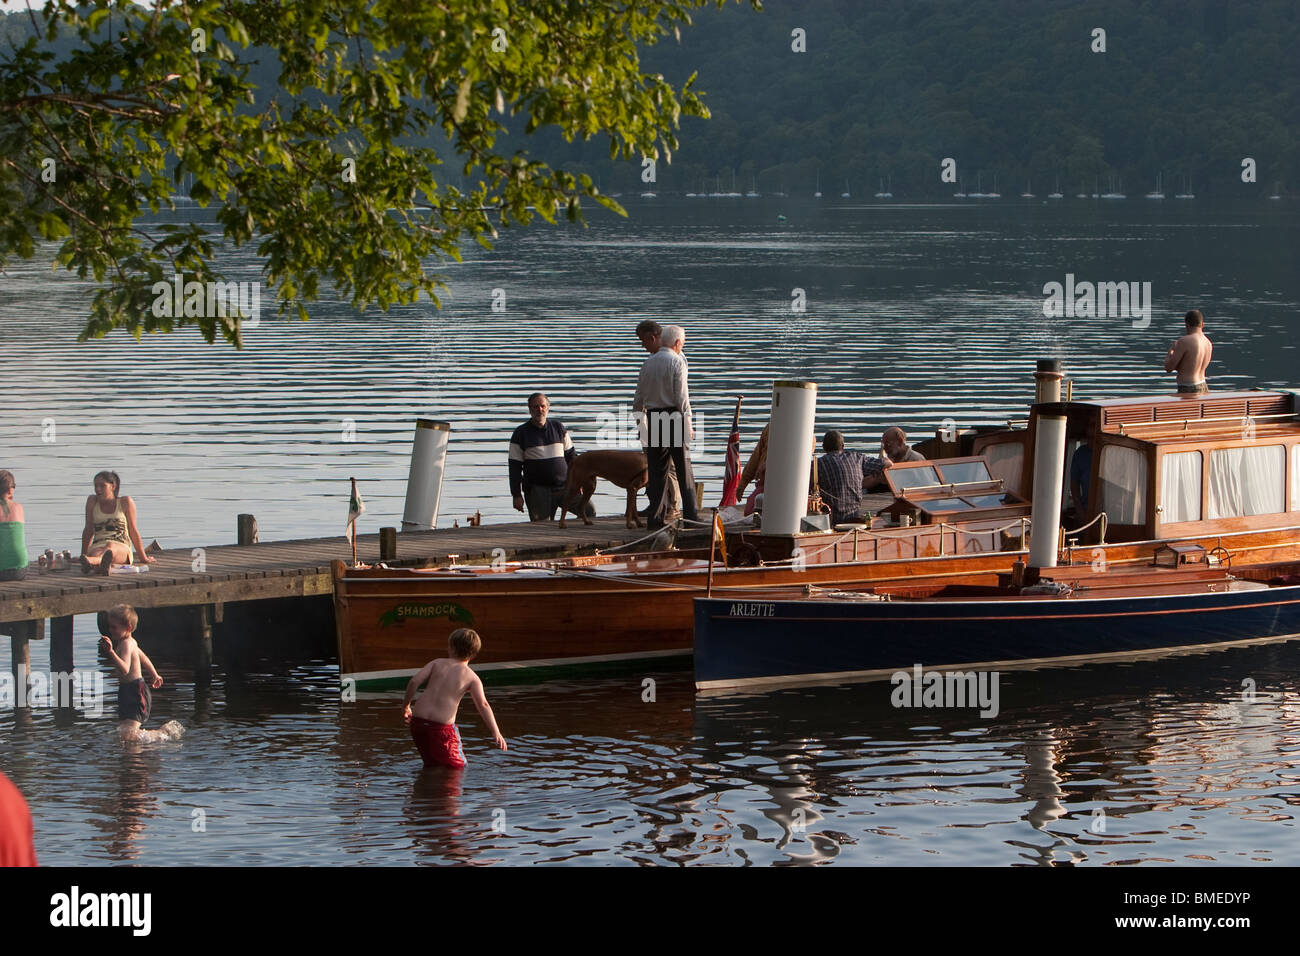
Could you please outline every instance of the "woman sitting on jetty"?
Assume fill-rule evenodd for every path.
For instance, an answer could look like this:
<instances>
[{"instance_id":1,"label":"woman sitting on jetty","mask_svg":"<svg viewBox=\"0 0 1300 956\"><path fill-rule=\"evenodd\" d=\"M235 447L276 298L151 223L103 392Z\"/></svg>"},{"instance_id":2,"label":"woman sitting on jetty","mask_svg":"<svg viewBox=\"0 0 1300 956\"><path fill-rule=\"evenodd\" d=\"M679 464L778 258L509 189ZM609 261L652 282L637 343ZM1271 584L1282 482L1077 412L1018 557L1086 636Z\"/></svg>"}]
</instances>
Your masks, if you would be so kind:
<instances>
[{"instance_id":1,"label":"woman sitting on jetty","mask_svg":"<svg viewBox=\"0 0 1300 956\"><path fill-rule=\"evenodd\" d=\"M16 484L13 474L7 470L0 470L0 581L22 580L26 575L28 560L25 539L25 516L23 506L14 500L13 493Z\"/></svg>"},{"instance_id":2,"label":"woman sitting on jetty","mask_svg":"<svg viewBox=\"0 0 1300 956\"><path fill-rule=\"evenodd\" d=\"M103 471L94 476L95 495L88 497L86 505L86 523L83 532L81 564L83 572L88 574L97 568L103 574L108 574L113 564L154 563L155 559L146 552L138 531L135 504L129 496L118 496L120 478L115 472Z\"/></svg>"}]
</instances>

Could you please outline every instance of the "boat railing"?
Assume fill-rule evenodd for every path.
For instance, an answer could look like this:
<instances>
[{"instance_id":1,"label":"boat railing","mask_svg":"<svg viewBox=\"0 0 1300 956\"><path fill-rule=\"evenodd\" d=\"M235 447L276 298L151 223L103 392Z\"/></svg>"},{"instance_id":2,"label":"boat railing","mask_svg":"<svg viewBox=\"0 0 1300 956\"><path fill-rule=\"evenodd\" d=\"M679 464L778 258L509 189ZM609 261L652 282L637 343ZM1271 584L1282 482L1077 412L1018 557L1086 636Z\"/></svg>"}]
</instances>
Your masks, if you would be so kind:
<instances>
[{"instance_id":1,"label":"boat railing","mask_svg":"<svg viewBox=\"0 0 1300 956\"><path fill-rule=\"evenodd\" d=\"M1100 535L1099 544L1105 545L1108 525L1108 518L1104 511L1099 513L1093 519L1082 526L1072 530L1060 529L1059 549L1064 550L1067 538L1076 537L1081 533L1096 524L1100 523Z\"/></svg>"},{"instance_id":2,"label":"boat railing","mask_svg":"<svg viewBox=\"0 0 1300 956\"><path fill-rule=\"evenodd\" d=\"M946 535L952 532L955 547L956 535L961 534L974 538L986 535L995 536L1014 528L1020 528L1023 542L1026 530L1031 522L1030 517L1022 517L999 528L970 530L960 526L941 522L936 525L916 525L911 527L914 557L919 557L919 540L929 532L937 531L939 538L939 556L946 556ZM763 562L764 565L778 565L805 562L837 546L850 538L864 537L881 541L897 542L901 538L897 528L886 534L863 528L856 528L847 531L818 549L775 561Z\"/></svg>"},{"instance_id":3,"label":"boat railing","mask_svg":"<svg viewBox=\"0 0 1300 956\"><path fill-rule=\"evenodd\" d=\"M960 526L940 523L940 555L945 557L943 530L950 529L954 532L954 541L958 533L971 537L986 535L996 536L1015 528L1019 529L1022 546L1026 546L1028 532L1032 522L1030 516L1024 516L999 528L970 531Z\"/></svg>"}]
</instances>

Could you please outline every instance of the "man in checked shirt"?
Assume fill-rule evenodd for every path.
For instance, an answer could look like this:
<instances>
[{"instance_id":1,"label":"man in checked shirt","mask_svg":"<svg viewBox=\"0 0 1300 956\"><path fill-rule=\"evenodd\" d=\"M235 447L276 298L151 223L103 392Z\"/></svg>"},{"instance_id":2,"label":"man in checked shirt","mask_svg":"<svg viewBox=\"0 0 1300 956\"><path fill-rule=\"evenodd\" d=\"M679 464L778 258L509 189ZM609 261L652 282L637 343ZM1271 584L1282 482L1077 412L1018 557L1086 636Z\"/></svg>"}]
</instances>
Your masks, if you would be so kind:
<instances>
[{"instance_id":1,"label":"man in checked shirt","mask_svg":"<svg viewBox=\"0 0 1300 956\"><path fill-rule=\"evenodd\" d=\"M843 434L836 430L829 430L824 437L823 448L826 453L818 459L818 482L822 499L832 509L832 524L862 522L862 497L865 484L881 476L890 465L887 459L872 457L857 451L845 451Z\"/></svg>"}]
</instances>

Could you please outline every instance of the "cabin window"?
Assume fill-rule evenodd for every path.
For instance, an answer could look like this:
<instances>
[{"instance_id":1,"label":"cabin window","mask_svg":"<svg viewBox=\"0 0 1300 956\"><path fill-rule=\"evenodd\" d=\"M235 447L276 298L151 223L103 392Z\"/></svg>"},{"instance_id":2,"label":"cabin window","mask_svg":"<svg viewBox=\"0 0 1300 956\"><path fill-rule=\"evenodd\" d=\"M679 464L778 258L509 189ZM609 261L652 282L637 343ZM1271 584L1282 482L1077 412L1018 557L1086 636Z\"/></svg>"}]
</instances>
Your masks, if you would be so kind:
<instances>
[{"instance_id":1,"label":"cabin window","mask_svg":"<svg viewBox=\"0 0 1300 956\"><path fill-rule=\"evenodd\" d=\"M1022 491L1020 487L1024 457L1024 445L1019 441L1008 441L985 446L982 452L988 464L991 475L994 479L1001 479L1007 491L1020 495Z\"/></svg>"},{"instance_id":2,"label":"cabin window","mask_svg":"<svg viewBox=\"0 0 1300 956\"><path fill-rule=\"evenodd\" d=\"M1100 475L1101 493L1101 510L1106 513L1111 523L1121 525L1140 525L1146 522L1147 459L1143 452L1137 449L1116 445L1105 445L1102 450Z\"/></svg>"},{"instance_id":3,"label":"cabin window","mask_svg":"<svg viewBox=\"0 0 1300 956\"><path fill-rule=\"evenodd\" d=\"M1200 451L1166 453L1162 458L1161 477L1161 520L1166 523L1201 520L1202 456Z\"/></svg>"},{"instance_id":4,"label":"cabin window","mask_svg":"<svg viewBox=\"0 0 1300 956\"><path fill-rule=\"evenodd\" d=\"M1285 448L1281 445L1270 445L1220 449L1210 451L1208 517L1212 519L1284 512L1284 480Z\"/></svg>"}]
</instances>

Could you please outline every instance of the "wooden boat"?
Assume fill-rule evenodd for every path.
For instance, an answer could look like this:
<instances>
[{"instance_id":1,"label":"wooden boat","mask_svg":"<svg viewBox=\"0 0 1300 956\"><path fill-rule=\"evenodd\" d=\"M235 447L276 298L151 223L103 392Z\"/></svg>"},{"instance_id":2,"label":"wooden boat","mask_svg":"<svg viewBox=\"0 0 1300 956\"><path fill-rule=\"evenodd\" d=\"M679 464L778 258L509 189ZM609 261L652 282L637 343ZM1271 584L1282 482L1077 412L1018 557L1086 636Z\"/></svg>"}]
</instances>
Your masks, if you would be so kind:
<instances>
[{"instance_id":1,"label":"wooden boat","mask_svg":"<svg viewBox=\"0 0 1300 956\"><path fill-rule=\"evenodd\" d=\"M899 671L989 670L1050 664L1064 665L1300 637L1300 565L1257 566L1234 575L1223 568L1201 564L1119 572L1080 565L1054 568L1051 581L1031 588L952 586L877 588L870 593L835 591L805 596L778 590L752 593L743 600L700 598L695 601L694 669L697 690L708 692L851 680L895 679Z\"/></svg>"},{"instance_id":2,"label":"wooden boat","mask_svg":"<svg viewBox=\"0 0 1300 956\"><path fill-rule=\"evenodd\" d=\"M1031 407L1027 423L956 430L918 447L933 461L896 466L888 472L890 492L869 527L782 535L729 533L711 584L714 595L738 600L758 590L795 586L855 590L918 582L979 587L993 586L1024 557L1036 424L1042 415L1063 416L1067 422L1064 474L1087 445L1092 461L1084 473L1093 492L1068 518L1059 550L1062 562L1134 571L1151 564L1158 550L1174 543L1227 554L1235 568L1300 561L1300 424L1293 392L1244 391L1100 401L1041 401ZM482 567L335 568L335 604L341 675L363 687L402 683L430 658L445 653L446 635L457 626L473 626L484 637L484 649L474 667L486 677L534 678L545 673L690 654L695 619L691 601L708 591L708 548L629 555L610 554Z\"/></svg>"}]
</instances>

